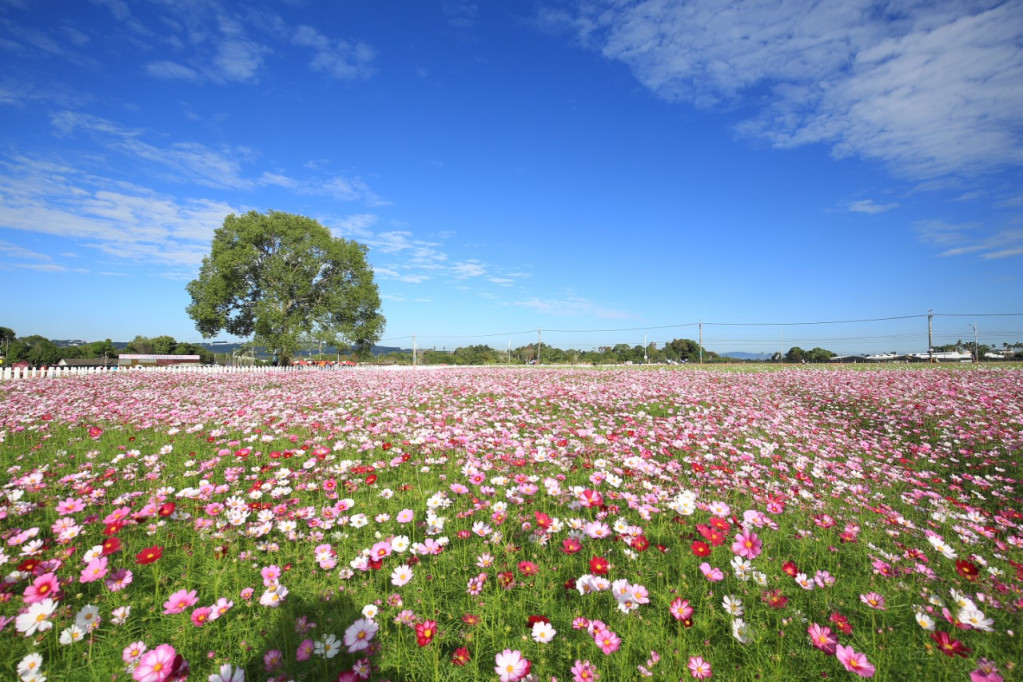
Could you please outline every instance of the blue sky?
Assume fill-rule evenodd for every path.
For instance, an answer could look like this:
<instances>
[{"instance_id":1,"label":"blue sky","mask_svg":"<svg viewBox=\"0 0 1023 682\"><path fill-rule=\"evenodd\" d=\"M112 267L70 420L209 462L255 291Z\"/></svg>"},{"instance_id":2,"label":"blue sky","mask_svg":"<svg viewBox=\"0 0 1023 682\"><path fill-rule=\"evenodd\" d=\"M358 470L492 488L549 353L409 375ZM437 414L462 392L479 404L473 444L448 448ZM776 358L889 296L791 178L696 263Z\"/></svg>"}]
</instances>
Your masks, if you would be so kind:
<instances>
[{"instance_id":1,"label":"blue sky","mask_svg":"<svg viewBox=\"0 0 1023 682\"><path fill-rule=\"evenodd\" d=\"M5 293L1 323L23 336L127 340L138 334L201 340L187 314L185 284L195 276L215 230L230 212L281 210L315 217L339 235L367 244L388 321L382 344L445 348L478 343L519 346L537 338L565 348L695 337L701 319L707 348L758 352L819 345L838 351L925 351L926 319L783 327L775 323L919 316L934 308L936 343L972 338L974 321L984 342L1023 341L1023 317L980 317L1019 311L1023 253L1023 2L706 1L394 2L312 1L233 3L210 0L0 0L0 282Z\"/></svg>"}]
</instances>

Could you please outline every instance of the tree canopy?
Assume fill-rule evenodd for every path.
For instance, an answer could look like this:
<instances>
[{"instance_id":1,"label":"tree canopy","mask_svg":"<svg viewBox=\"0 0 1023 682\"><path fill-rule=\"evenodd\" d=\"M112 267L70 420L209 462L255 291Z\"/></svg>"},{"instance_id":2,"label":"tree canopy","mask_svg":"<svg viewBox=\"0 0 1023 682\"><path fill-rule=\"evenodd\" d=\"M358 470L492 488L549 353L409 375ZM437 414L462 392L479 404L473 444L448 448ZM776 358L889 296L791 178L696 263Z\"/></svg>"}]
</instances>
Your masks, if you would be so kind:
<instances>
[{"instance_id":1,"label":"tree canopy","mask_svg":"<svg viewBox=\"0 0 1023 682\"><path fill-rule=\"evenodd\" d=\"M222 331L241 337L255 336L256 342L271 349L284 363L299 349L302 339L311 337L336 346L354 346L358 352L369 348L380 337L386 320L380 313L380 295L365 257L366 246L333 236L327 228L311 218L275 211L262 214L252 211L241 216L230 214L215 232L210 253L203 261L198 278L186 285L192 301L186 310L206 339Z\"/></svg>"}]
</instances>

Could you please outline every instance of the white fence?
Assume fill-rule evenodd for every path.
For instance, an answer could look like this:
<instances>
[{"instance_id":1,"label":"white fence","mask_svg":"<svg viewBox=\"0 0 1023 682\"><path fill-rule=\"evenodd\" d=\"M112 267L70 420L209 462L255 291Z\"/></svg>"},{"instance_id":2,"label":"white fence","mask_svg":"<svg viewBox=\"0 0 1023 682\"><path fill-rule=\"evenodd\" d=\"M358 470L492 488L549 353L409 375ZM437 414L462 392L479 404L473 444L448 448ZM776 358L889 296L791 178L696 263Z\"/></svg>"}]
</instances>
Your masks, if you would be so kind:
<instances>
[{"instance_id":1,"label":"white fence","mask_svg":"<svg viewBox=\"0 0 1023 682\"><path fill-rule=\"evenodd\" d=\"M366 365L331 368L307 367L241 366L218 366L178 365L176 366L119 368L115 366L107 367L87 367L12 368L8 367L0 369L0 381L42 378L64 378L116 373L155 372L217 374L300 372L327 371L341 372L372 369L377 370L407 370L438 369L446 365Z\"/></svg>"}]
</instances>

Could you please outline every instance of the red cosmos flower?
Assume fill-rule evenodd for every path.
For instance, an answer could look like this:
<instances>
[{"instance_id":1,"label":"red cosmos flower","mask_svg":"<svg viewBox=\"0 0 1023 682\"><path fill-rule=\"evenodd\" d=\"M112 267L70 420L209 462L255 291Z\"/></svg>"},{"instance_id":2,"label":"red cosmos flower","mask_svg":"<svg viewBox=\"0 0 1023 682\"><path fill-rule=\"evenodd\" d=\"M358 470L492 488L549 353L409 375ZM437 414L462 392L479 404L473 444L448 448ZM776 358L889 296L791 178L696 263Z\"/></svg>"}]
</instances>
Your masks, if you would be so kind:
<instances>
[{"instance_id":1,"label":"red cosmos flower","mask_svg":"<svg viewBox=\"0 0 1023 682\"><path fill-rule=\"evenodd\" d=\"M938 646L940 651L950 657L957 655L965 658L972 650L964 645L961 641L952 639L948 633L941 631L930 633L930 637Z\"/></svg>"},{"instance_id":2,"label":"red cosmos flower","mask_svg":"<svg viewBox=\"0 0 1023 682\"><path fill-rule=\"evenodd\" d=\"M693 554L699 557L704 557L710 555L712 549L705 542L697 540L692 543L691 548Z\"/></svg>"},{"instance_id":3,"label":"red cosmos flower","mask_svg":"<svg viewBox=\"0 0 1023 682\"><path fill-rule=\"evenodd\" d=\"M464 530L460 530L456 533L456 537L461 540L470 539L472 535L471 531L463 529Z\"/></svg>"},{"instance_id":4,"label":"red cosmos flower","mask_svg":"<svg viewBox=\"0 0 1023 682\"><path fill-rule=\"evenodd\" d=\"M798 566L792 561L787 561L782 567L783 572L790 577L795 577L799 572Z\"/></svg>"},{"instance_id":5,"label":"red cosmos flower","mask_svg":"<svg viewBox=\"0 0 1023 682\"><path fill-rule=\"evenodd\" d=\"M549 530L553 522L552 518L544 513L535 510L534 514L536 521L538 527L544 530Z\"/></svg>"},{"instance_id":6,"label":"red cosmos flower","mask_svg":"<svg viewBox=\"0 0 1023 682\"><path fill-rule=\"evenodd\" d=\"M114 523L106 524L103 531L103 535L108 536L112 536L117 534L125 525L121 522L116 522Z\"/></svg>"},{"instance_id":7,"label":"red cosmos flower","mask_svg":"<svg viewBox=\"0 0 1023 682\"><path fill-rule=\"evenodd\" d=\"M159 546L153 546L143 550L136 555L136 563L141 565L150 564L156 561L162 557L163 548Z\"/></svg>"},{"instance_id":8,"label":"red cosmos flower","mask_svg":"<svg viewBox=\"0 0 1023 682\"><path fill-rule=\"evenodd\" d=\"M158 515L162 517L167 517L171 516L174 512L176 508L176 504L173 502L168 502L161 505L158 511Z\"/></svg>"},{"instance_id":9,"label":"red cosmos flower","mask_svg":"<svg viewBox=\"0 0 1023 682\"><path fill-rule=\"evenodd\" d=\"M838 613L833 613L829 618L830 621L835 624L837 628L847 635L852 635L853 629L847 618L845 616Z\"/></svg>"},{"instance_id":10,"label":"red cosmos flower","mask_svg":"<svg viewBox=\"0 0 1023 682\"><path fill-rule=\"evenodd\" d=\"M631 545L632 549L639 551L644 551L648 548L650 544L648 540L645 535L640 535L632 540Z\"/></svg>"},{"instance_id":11,"label":"red cosmos flower","mask_svg":"<svg viewBox=\"0 0 1023 682\"><path fill-rule=\"evenodd\" d=\"M731 526L730 522L726 519L718 517L711 517L709 524L712 528L719 530L726 533L730 530Z\"/></svg>"},{"instance_id":12,"label":"red cosmos flower","mask_svg":"<svg viewBox=\"0 0 1023 682\"><path fill-rule=\"evenodd\" d=\"M365 477L365 483L368 485L374 485L377 480L377 476L374 472L370 474Z\"/></svg>"},{"instance_id":13,"label":"red cosmos flower","mask_svg":"<svg viewBox=\"0 0 1023 682\"><path fill-rule=\"evenodd\" d=\"M531 576L535 575L539 572L540 568L537 564L529 561L522 561L518 563L518 570L525 576Z\"/></svg>"},{"instance_id":14,"label":"red cosmos flower","mask_svg":"<svg viewBox=\"0 0 1023 682\"><path fill-rule=\"evenodd\" d=\"M393 447L391 443L389 442L385 442L381 445L382 450L386 451L392 448Z\"/></svg>"},{"instance_id":15,"label":"red cosmos flower","mask_svg":"<svg viewBox=\"0 0 1023 682\"><path fill-rule=\"evenodd\" d=\"M462 621L467 624L471 626L477 625L480 621L480 618L473 614L467 613L462 616Z\"/></svg>"},{"instance_id":16,"label":"red cosmos flower","mask_svg":"<svg viewBox=\"0 0 1023 682\"><path fill-rule=\"evenodd\" d=\"M437 630L437 622L432 620L427 620L416 625L415 629L417 640L417 644L421 647L425 646L431 642L435 635Z\"/></svg>"},{"instance_id":17,"label":"red cosmos flower","mask_svg":"<svg viewBox=\"0 0 1023 682\"><path fill-rule=\"evenodd\" d=\"M514 575L511 571L504 571L497 574L498 581L501 586L506 589L511 589L515 582Z\"/></svg>"},{"instance_id":18,"label":"red cosmos flower","mask_svg":"<svg viewBox=\"0 0 1023 682\"><path fill-rule=\"evenodd\" d=\"M530 615L527 619L527 629L531 629L536 623L541 622L550 624L550 620L546 616L533 614L535 615Z\"/></svg>"},{"instance_id":19,"label":"red cosmos flower","mask_svg":"<svg viewBox=\"0 0 1023 682\"><path fill-rule=\"evenodd\" d=\"M763 602L776 609L780 609L785 607L789 599L778 589L764 591L761 598Z\"/></svg>"},{"instance_id":20,"label":"red cosmos flower","mask_svg":"<svg viewBox=\"0 0 1023 682\"><path fill-rule=\"evenodd\" d=\"M568 592L573 592L576 588L576 581L573 577L564 582L564 589Z\"/></svg>"},{"instance_id":21,"label":"red cosmos flower","mask_svg":"<svg viewBox=\"0 0 1023 682\"><path fill-rule=\"evenodd\" d=\"M582 543L576 538L567 538L563 540L562 547L562 551L567 554L574 554L582 550Z\"/></svg>"},{"instance_id":22,"label":"red cosmos flower","mask_svg":"<svg viewBox=\"0 0 1023 682\"><path fill-rule=\"evenodd\" d=\"M92 427L88 429L88 434L90 438L97 439L102 435L103 431L100 427Z\"/></svg>"},{"instance_id":23,"label":"red cosmos flower","mask_svg":"<svg viewBox=\"0 0 1023 682\"><path fill-rule=\"evenodd\" d=\"M603 557L594 556L589 563L590 572L594 575L606 575L609 570L609 562Z\"/></svg>"},{"instance_id":24,"label":"red cosmos flower","mask_svg":"<svg viewBox=\"0 0 1023 682\"><path fill-rule=\"evenodd\" d=\"M969 581L975 581L979 575L979 567L971 561L965 560L958 560L955 564L956 570L960 575Z\"/></svg>"},{"instance_id":25,"label":"red cosmos flower","mask_svg":"<svg viewBox=\"0 0 1023 682\"><path fill-rule=\"evenodd\" d=\"M18 570L24 572L29 573L33 573L38 565L41 563L41 560L37 558L29 558L22 561L18 566Z\"/></svg>"},{"instance_id":26,"label":"red cosmos flower","mask_svg":"<svg viewBox=\"0 0 1023 682\"><path fill-rule=\"evenodd\" d=\"M655 547L662 553L667 553L668 549L666 545L660 544L656 544Z\"/></svg>"},{"instance_id":27,"label":"red cosmos flower","mask_svg":"<svg viewBox=\"0 0 1023 682\"><path fill-rule=\"evenodd\" d=\"M726 536L724 532L718 529L702 524L698 524L697 529L701 534L708 541L714 546L720 546L725 542Z\"/></svg>"},{"instance_id":28,"label":"red cosmos flower","mask_svg":"<svg viewBox=\"0 0 1023 682\"><path fill-rule=\"evenodd\" d=\"M118 552L121 548L121 542L119 538L113 536L107 538L102 544L102 554L105 556Z\"/></svg>"},{"instance_id":29,"label":"red cosmos flower","mask_svg":"<svg viewBox=\"0 0 1023 682\"><path fill-rule=\"evenodd\" d=\"M382 560L376 559L370 559L368 563L369 568L373 570L380 570L382 567Z\"/></svg>"},{"instance_id":30,"label":"red cosmos flower","mask_svg":"<svg viewBox=\"0 0 1023 682\"><path fill-rule=\"evenodd\" d=\"M470 660L470 651L464 646L456 649L453 653L451 659L452 665L459 666L465 666Z\"/></svg>"}]
</instances>

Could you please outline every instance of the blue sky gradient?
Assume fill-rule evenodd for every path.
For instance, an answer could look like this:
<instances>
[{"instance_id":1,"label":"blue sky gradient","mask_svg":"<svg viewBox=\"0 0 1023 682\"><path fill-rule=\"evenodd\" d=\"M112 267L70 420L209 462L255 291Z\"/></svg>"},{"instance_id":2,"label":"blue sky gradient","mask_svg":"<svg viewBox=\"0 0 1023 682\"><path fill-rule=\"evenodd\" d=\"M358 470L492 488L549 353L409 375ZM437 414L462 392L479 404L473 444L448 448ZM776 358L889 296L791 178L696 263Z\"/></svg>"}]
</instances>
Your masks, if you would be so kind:
<instances>
[{"instance_id":1,"label":"blue sky gradient","mask_svg":"<svg viewBox=\"0 0 1023 682\"><path fill-rule=\"evenodd\" d=\"M366 243L382 296L386 345L442 347L487 343L500 348L534 342L539 327L550 344L578 348L696 336L695 321L759 323L868 319L927 313L1019 313L1023 248L1023 2L618 2L289 2L0 0L0 280L6 293L2 323L23 336L126 340L138 334L202 340L186 313L185 283L194 277L214 231L230 212L277 210L309 215L344 237ZM763 352L817 344L838 351L926 351L926 317L852 325L704 326L705 345L712 350ZM974 321L990 344L1023 340L1023 317L939 317L935 343L972 338Z\"/></svg>"}]
</instances>

